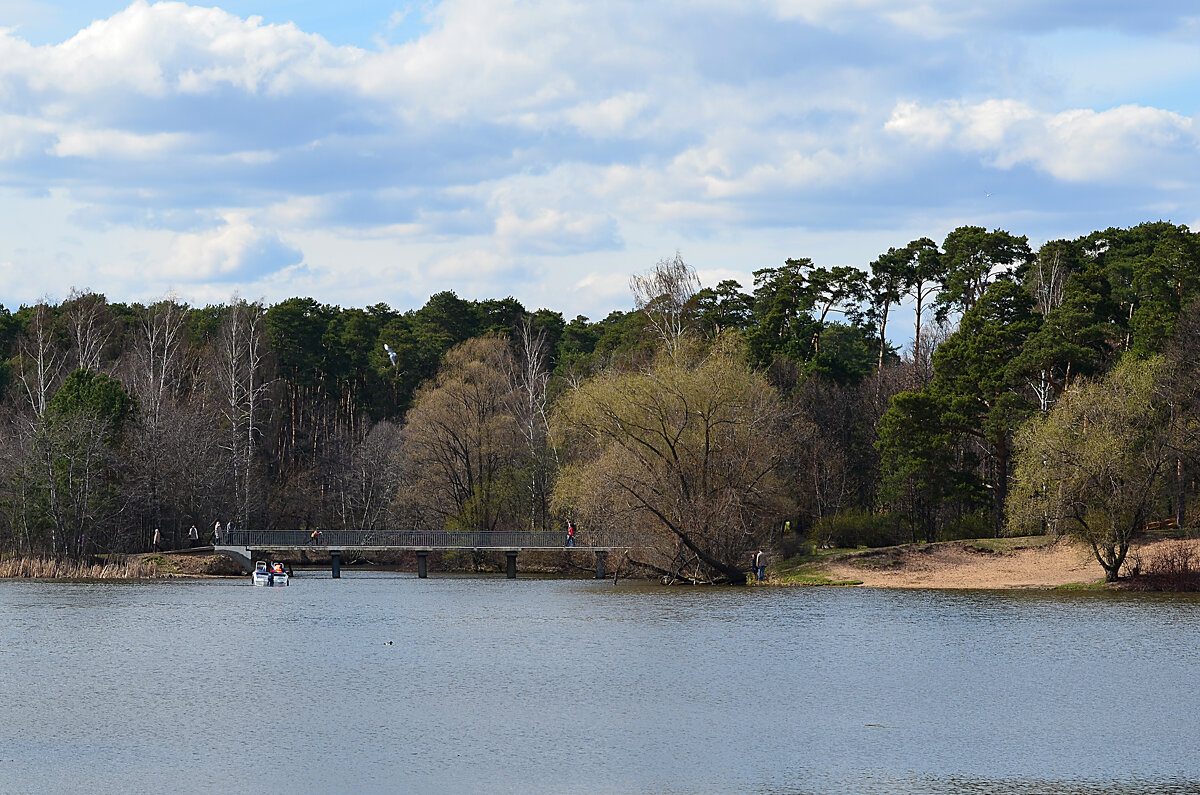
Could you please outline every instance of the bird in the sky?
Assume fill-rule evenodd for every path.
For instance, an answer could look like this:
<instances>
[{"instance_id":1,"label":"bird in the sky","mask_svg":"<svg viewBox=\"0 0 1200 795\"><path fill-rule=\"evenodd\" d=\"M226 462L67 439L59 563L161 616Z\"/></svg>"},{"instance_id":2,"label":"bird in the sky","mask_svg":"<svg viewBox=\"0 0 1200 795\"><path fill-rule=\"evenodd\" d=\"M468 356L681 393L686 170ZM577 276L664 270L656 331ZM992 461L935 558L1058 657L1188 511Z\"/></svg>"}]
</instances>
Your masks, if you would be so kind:
<instances>
[{"instance_id":1,"label":"bird in the sky","mask_svg":"<svg viewBox=\"0 0 1200 795\"><path fill-rule=\"evenodd\" d=\"M390 361L393 366L396 366L396 352L391 349L389 345L385 341L384 347L389 357Z\"/></svg>"}]
</instances>

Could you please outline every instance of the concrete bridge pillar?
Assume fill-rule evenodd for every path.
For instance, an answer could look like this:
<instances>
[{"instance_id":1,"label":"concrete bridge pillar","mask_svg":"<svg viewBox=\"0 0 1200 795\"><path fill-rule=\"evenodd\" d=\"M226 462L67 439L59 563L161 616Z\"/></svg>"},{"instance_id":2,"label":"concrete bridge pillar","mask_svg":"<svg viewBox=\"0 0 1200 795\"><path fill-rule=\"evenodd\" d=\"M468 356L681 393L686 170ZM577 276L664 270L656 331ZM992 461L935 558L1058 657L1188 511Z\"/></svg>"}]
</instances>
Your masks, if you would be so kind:
<instances>
[{"instance_id":1,"label":"concrete bridge pillar","mask_svg":"<svg viewBox=\"0 0 1200 795\"><path fill-rule=\"evenodd\" d=\"M597 550L595 554L596 563L595 568L595 573L596 579L604 579L606 574L605 566L608 553L607 551Z\"/></svg>"},{"instance_id":2,"label":"concrete bridge pillar","mask_svg":"<svg viewBox=\"0 0 1200 795\"><path fill-rule=\"evenodd\" d=\"M331 565L331 576L335 579L340 578L341 552L339 551L330 551Z\"/></svg>"},{"instance_id":3,"label":"concrete bridge pillar","mask_svg":"<svg viewBox=\"0 0 1200 795\"><path fill-rule=\"evenodd\" d=\"M421 551L417 551L417 570L419 578L427 578L427 561L429 553L428 551L423 550Z\"/></svg>"},{"instance_id":4,"label":"concrete bridge pillar","mask_svg":"<svg viewBox=\"0 0 1200 795\"><path fill-rule=\"evenodd\" d=\"M506 575L508 579L516 579L516 564L518 553L516 550L510 550L505 553L507 558L506 565Z\"/></svg>"}]
</instances>

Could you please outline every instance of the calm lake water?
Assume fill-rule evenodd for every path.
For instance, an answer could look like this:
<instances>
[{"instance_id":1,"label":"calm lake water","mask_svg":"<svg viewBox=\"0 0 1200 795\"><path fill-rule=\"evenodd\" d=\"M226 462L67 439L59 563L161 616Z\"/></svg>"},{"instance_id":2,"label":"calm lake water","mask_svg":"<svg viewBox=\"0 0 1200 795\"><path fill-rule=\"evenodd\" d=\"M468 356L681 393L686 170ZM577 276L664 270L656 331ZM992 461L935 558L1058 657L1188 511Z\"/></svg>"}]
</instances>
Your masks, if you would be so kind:
<instances>
[{"instance_id":1,"label":"calm lake water","mask_svg":"<svg viewBox=\"0 0 1200 795\"><path fill-rule=\"evenodd\" d=\"M859 589L691 589L608 582L344 573L339 581L322 572L298 572L291 588L257 589L238 579L101 585L0 581L0 792L336 792L1166 793L1200 791L1200 601L1192 597L1092 593L882 591Z\"/></svg>"}]
</instances>

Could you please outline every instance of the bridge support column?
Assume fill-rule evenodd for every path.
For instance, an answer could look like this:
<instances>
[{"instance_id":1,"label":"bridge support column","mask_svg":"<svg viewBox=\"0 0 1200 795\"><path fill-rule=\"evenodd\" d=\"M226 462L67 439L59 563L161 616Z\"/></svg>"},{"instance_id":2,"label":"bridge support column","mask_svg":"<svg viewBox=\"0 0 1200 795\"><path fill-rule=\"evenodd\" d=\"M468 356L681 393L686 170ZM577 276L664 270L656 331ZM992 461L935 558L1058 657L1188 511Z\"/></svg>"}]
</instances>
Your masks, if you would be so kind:
<instances>
[{"instance_id":1,"label":"bridge support column","mask_svg":"<svg viewBox=\"0 0 1200 795\"><path fill-rule=\"evenodd\" d=\"M608 553L609 552L597 550L595 553L596 566L595 564L595 573L596 579L604 579L606 575L606 571L605 566Z\"/></svg>"},{"instance_id":2,"label":"bridge support column","mask_svg":"<svg viewBox=\"0 0 1200 795\"><path fill-rule=\"evenodd\" d=\"M507 558L506 565L506 575L508 579L516 579L516 564L518 553L518 551L510 550L505 553Z\"/></svg>"},{"instance_id":3,"label":"bridge support column","mask_svg":"<svg viewBox=\"0 0 1200 795\"><path fill-rule=\"evenodd\" d=\"M427 561L429 553L428 551L417 551L417 570L419 578L427 578Z\"/></svg>"},{"instance_id":4,"label":"bridge support column","mask_svg":"<svg viewBox=\"0 0 1200 795\"><path fill-rule=\"evenodd\" d=\"M331 576L335 579L340 578L341 552L339 551L330 551L331 567Z\"/></svg>"}]
</instances>

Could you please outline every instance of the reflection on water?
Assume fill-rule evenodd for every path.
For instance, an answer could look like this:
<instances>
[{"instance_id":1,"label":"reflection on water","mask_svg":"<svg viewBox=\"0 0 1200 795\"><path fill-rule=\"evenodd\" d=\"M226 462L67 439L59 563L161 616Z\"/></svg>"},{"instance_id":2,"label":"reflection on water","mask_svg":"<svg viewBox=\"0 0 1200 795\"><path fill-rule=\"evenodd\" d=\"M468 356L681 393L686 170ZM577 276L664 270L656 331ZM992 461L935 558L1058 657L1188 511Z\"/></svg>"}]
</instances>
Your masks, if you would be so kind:
<instances>
[{"instance_id":1,"label":"reflection on water","mask_svg":"<svg viewBox=\"0 0 1200 795\"><path fill-rule=\"evenodd\" d=\"M1097 593L884 591L860 589L670 589L629 583L404 575L300 572L289 589L255 589L240 581L184 581L120 585L0 582L0 792L263 790L269 792L357 791L903 793L1148 793L1200 791L1200 761L1193 733L1200 700L1196 687L1200 602L1196 597Z\"/></svg>"}]
</instances>

